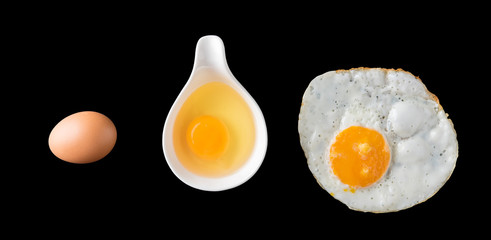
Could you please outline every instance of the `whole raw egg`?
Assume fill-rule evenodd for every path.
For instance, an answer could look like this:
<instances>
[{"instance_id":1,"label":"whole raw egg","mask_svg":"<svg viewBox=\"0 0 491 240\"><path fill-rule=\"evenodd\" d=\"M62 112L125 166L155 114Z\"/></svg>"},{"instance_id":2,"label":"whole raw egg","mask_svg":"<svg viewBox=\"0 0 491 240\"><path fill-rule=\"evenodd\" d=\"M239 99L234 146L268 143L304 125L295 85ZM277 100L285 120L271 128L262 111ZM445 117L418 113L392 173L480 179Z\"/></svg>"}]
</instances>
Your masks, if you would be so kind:
<instances>
[{"instance_id":1,"label":"whole raw egg","mask_svg":"<svg viewBox=\"0 0 491 240\"><path fill-rule=\"evenodd\" d=\"M65 161L73 163L91 163L100 160L110 153L116 143L117 133L116 128L112 121L107 117L100 113L92 111L84 111L70 115L62 120L54 127L49 136L48 144L50 149L55 156Z\"/></svg>"}]
</instances>

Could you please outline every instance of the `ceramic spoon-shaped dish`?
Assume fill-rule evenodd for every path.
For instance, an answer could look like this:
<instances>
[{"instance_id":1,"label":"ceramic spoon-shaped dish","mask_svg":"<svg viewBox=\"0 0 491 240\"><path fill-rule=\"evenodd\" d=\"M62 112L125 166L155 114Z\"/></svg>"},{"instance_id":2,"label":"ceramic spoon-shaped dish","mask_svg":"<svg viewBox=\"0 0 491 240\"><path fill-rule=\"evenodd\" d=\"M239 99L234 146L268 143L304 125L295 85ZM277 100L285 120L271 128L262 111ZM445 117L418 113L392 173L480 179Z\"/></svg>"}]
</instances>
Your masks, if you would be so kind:
<instances>
[{"instance_id":1,"label":"ceramic spoon-shaped dish","mask_svg":"<svg viewBox=\"0 0 491 240\"><path fill-rule=\"evenodd\" d=\"M231 72L226 61L224 45L221 39L217 36L205 36L200 38L197 44L193 69L190 77L171 108L165 123L163 133L163 149L166 160L173 173L182 181L189 186L199 189L209 191L217 191L226 190L241 185L252 177L260 167L265 156L267 147L267 131L264 117L259 107L255 101L241 84L237 80ZM174 125L179 111L188 97L197 89L210 81L217 81L225 83L238 93L242 97L249 107L253 116L255 136L254 143L250 156L241 167L232 173L221 177L207 177L198 175L186 169L178 158L174 147L173 136ZM221 75L221 77L215 79L203 77L196 73L203 70L212 71Z\"/></svg>"}]
</instances>

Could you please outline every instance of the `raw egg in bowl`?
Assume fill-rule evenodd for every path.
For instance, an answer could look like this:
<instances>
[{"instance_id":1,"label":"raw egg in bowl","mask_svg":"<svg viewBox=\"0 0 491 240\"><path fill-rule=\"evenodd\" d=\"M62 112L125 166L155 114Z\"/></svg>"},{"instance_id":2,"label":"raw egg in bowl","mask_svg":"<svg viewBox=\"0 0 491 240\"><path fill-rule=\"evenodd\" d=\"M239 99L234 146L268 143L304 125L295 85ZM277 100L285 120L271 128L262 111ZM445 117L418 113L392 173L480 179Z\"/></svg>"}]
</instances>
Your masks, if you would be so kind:
<instances>
[{"instance_id":1,"label":"raw egg in bowl","mask_svg":"<svg viewBox=\"0 0 491 240\"><path fill-rule=\"evenodd\" d=\"M234 77L228 67L222 40L217 36L203 36L197 43L194 66L190 77L171 108L165 123L163 133L163 149L166 160L173 173L182 181L190 186L201 190L212 191L220 191L235 187L245 182L253 176L262 163L267 149L267 131L264 117L258 105L245 89Z\"/></svg>"}]
</instances>

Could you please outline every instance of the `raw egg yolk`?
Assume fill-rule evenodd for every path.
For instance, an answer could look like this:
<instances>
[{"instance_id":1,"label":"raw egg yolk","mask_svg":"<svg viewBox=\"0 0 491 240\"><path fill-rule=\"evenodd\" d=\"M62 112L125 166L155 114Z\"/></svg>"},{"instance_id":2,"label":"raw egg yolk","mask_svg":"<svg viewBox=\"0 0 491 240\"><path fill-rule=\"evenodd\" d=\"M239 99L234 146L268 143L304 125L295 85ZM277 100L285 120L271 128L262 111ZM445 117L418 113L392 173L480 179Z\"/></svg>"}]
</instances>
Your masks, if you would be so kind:
<instances>
[{"instance_id":1,"label":"raw egg yolk","mask_svg":"<svg viewBox=\"0 0 491 240\"><path fill-rule=\"evenodd\" d=\"M388 168L390 160L390 149L382 134L374 130L359 126L352 126L340 132L336 137L330 148L330 161L333 172L342 182L348 185L352 188L367 187L379 180L384 175Z\"/></svg>"},{"instance_id":2,"label":"raw egg yolk","mask_svg":"<svg viewBox=\"0 0 491 240\"><path fill-rule=\"evenodd\" d=\"M229 144L229 133L227 127L220 119L207 115L203 115L194 119L188 126L186 134L187 142L192 152L202 159L209 160L215 160L221 157L225 152Z\"/></svg>"}]
</instances>

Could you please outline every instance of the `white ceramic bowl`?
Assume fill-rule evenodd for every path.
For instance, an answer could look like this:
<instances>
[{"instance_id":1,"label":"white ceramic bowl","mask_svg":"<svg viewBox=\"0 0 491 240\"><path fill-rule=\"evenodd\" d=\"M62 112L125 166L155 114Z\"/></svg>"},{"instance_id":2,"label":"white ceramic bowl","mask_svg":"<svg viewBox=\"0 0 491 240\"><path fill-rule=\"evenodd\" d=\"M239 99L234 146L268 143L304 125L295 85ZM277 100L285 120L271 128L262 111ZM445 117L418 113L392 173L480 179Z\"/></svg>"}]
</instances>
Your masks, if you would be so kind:
<instances>
[{"instance_id":1,"label":"white ceramic bowl","mask_svg":"<svg viewBox=\"0 0 491 240\"><path fill-rule=\"evenodd\" d=\"M236 79L231 72L227 64L223 42L218 36L205 36L200 38L197 44L193 70L190 77L171 108L165 123L163 133L163 149L166 160L173 173L182 181L188 185L195 188L208 191L218 191L230 189L240 185L250 179L256 172L262 163L266 153L267 145L267 131L264 117L258 105L241 84ZM255 143L249 159L236 171L228 175L221 177L205 177L194 174L185 168L181 163L175 153L173 141L173 127L178 113L185 100L198 88L210 80L206 78L195 77L197 69L208 69L216 72L224 76L218 80L224 82L240 94L249 106L253 114L255 127Z\"/></svg>"}]
</instances>

